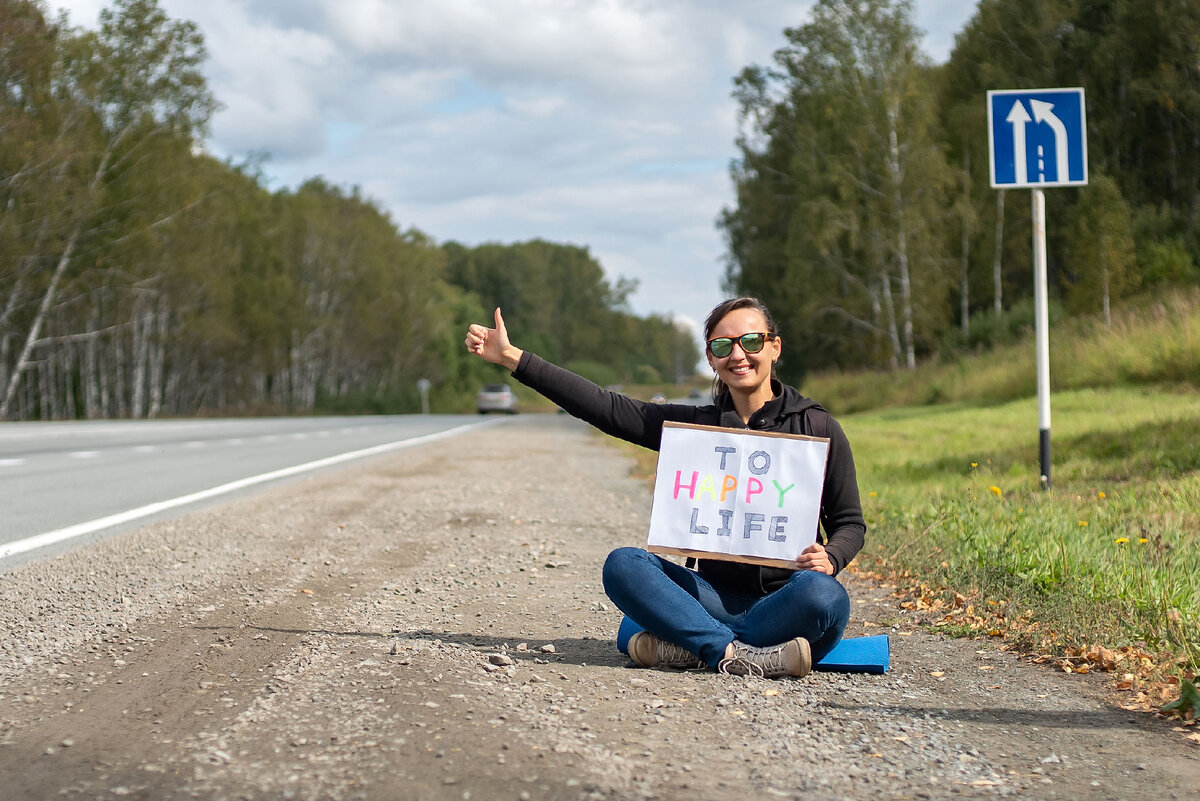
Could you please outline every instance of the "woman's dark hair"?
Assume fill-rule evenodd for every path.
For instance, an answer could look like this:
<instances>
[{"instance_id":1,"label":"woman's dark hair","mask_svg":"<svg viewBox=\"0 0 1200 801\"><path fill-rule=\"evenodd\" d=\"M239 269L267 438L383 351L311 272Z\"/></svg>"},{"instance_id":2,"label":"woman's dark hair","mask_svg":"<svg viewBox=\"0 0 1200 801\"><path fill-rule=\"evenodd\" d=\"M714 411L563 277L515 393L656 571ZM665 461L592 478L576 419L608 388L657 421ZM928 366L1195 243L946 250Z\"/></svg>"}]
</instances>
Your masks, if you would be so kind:
<instances>
[{"instance_id":1,"label":"woman's dark hair","mask_svg":"<svg viewBox=\"0 0 1200 801\"><path fill-rule=\"evenodd\" d=\"M778 335L777 326L770 312L762 301L753 297L741 297L724 301L712 309L705 320L704 329L705 351L708 349L707 342L716 326L725 316L734 311L745 309L750 309L759 312L764 317L767 327L767 333ZM714 374L712 393L714 401L723 393L727 391L727 387L719 377ZM772 365L772 377L774 377L774 365Z\"/></svg>"}]
</instances>

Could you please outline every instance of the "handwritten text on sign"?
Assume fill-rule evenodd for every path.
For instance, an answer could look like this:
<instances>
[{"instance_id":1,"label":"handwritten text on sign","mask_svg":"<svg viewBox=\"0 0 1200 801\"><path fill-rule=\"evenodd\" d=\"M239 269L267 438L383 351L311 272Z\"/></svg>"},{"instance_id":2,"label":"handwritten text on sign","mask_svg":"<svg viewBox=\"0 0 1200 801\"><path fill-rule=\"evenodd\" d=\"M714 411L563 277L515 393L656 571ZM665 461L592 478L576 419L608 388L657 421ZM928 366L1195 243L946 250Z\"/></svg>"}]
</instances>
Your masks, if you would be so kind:
<instances>
[{"instance_id":1,"label":"handwritten text on sign","mask_svg":"<svg viewBox=\"0 0 1200 801\"><path fill-rule=\"evenodd\" d=\"M816 539L829 440L822 438L735 430L666 422L663 428L647 549L653 552L779 565L789 564Z\"/></svg>"}]
</instances>

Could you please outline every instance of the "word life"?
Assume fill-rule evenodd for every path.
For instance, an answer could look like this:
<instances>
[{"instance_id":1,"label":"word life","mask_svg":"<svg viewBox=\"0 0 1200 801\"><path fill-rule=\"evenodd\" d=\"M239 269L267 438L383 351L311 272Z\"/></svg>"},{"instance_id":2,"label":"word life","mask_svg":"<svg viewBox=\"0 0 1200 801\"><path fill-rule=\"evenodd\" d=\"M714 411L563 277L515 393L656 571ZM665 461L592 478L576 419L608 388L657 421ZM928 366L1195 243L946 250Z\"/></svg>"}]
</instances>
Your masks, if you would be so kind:
<instances>
[{"instance_id":1,"label":"word life","mask_svg":"<svg viewBox=\"0 0 1200 801\"><path fill-rule=\"evenodd\" d=\"M725 503L727 497L742 498L747 506L767 500L776 501L778 508L783 508L786 494L795 487L793 482L785 486L777 479L769 479L771 492L763 480L770 471L772 463L771 455L766 450L756 450L749 455L745 465L750 474L739 487L739 477L726 472L729 457L736 456L737 447L718 446L713 449L719 456L718 473L705 473L702 478L699 470L694 470L685 478L683 470L675 470L673 498L678 501L682 492L686 492L688 499L694 501L705 496L717 503ZM762 531L766 523L767 540L773 542L786 542L785 526L788 521L788 515L772 514L768 524L766 514L747 510L743 514L739 530L743 539L749 539L754 532ZM720 537L732 537L735 511L730 508L715 509L719 522L714 535ZM689 534L709 535L710 525L700 525L700 506L692 506Z\"/></svg>"}]
</instances>

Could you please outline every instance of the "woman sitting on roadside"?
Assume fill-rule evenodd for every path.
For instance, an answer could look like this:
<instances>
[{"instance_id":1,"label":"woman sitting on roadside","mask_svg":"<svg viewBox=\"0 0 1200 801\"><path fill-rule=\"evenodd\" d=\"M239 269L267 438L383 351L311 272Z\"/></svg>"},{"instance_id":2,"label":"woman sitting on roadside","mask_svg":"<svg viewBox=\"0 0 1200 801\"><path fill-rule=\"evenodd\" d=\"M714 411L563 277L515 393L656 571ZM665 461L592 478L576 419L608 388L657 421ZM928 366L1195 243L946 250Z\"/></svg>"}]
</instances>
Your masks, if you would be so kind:
<instances>
[{"instance_id":1,"label":"woman sitting on roadside","mask_svg":"<svg viewBox=\"0 0 1200 801\"><path fill-rule=\"evenodd\" d=\"M820 516L824 536L797 557L794 570L701 559L695 571L639 548L619 547L606 560L603 573L604 590L617 607L644 629L629 639L628 652L635 663L647 667L707 667L729 674L770 676L802 676L838 643L849 618L849 597L835 576L862 548L865 532L852 454L842 428L822 407L774 378L774 366L782 352L782 340L765 305L753 297L725 300L710 312L705 324L706 357L715 374L713 404L702 406L642 402L604 389L511 344L499 308L494 311L494 328L470 324L465 342L468 351L510 370L513 376L575 416L616 437L657 451L664 421L827 437L830 443Z\"/></svg>"}]
</instances>

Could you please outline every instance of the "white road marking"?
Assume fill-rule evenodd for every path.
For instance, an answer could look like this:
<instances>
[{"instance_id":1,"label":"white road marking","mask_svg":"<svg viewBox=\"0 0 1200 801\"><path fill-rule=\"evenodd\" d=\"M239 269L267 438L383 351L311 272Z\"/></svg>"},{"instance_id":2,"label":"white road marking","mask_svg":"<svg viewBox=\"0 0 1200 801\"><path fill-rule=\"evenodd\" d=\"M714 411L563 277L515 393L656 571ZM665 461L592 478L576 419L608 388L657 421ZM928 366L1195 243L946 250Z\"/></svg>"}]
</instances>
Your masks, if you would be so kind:
<instances>
[{"instance_id":1,"label":"white road marking","mask_svg":"<svg viewBox=\"0 0 1200 801\"><path fill-rule=\"evenodd\" d=\"M190 441L185 443L184 442L184 447L190 449L195 449L202 448L206 447L207 443L203 441Z\"/></svg>"},{"instance_id":2,"label":"white road marking","mask_svg":"<svg viewBox=\"0 0 1200 801\"><path fill-rule=\"evenodd\" d=\"M429 435L391 442L237 480L208 489L159 502L5 544L0 544L0 559L60 542L152 515L164 511L215 497L266 482L361 458L430 443L479 427L506 421L492 420L476 423L471 423Z\"/></svg>"},{"instance_id":3,"label":"white road marking","mask_svg":"<svg viewBox=\"0 0 1200 801\"><path fill-rule=\"evenodd\" d=\"M148 453L152 452L156 450L155 446L147 445L141 445L139 446L135 446L132 450L139 453Z\"/></svg>"},{"instance_id":4,"label":"white road marking","mask_svg":"<svg viewBox=\"0 0 1200 801\"><path fill-rule=\"evenodd\" d=\"M6 467L13 466L19 466L25 463L26 459L17 458L13 459L0 459L0 466Z\"/></svg>"},{"instance_id":5,"label":"white road marking","mask_svg":"<svg viewBox=\"0 0 1200 801\"><path fill-rule=\"evenodd\" d=\"M68 454L70 458L81 459L89 459L94 458L100 455L100 451L78 451L76 452L72 452Z\"/></svg>"}]
</instances>

